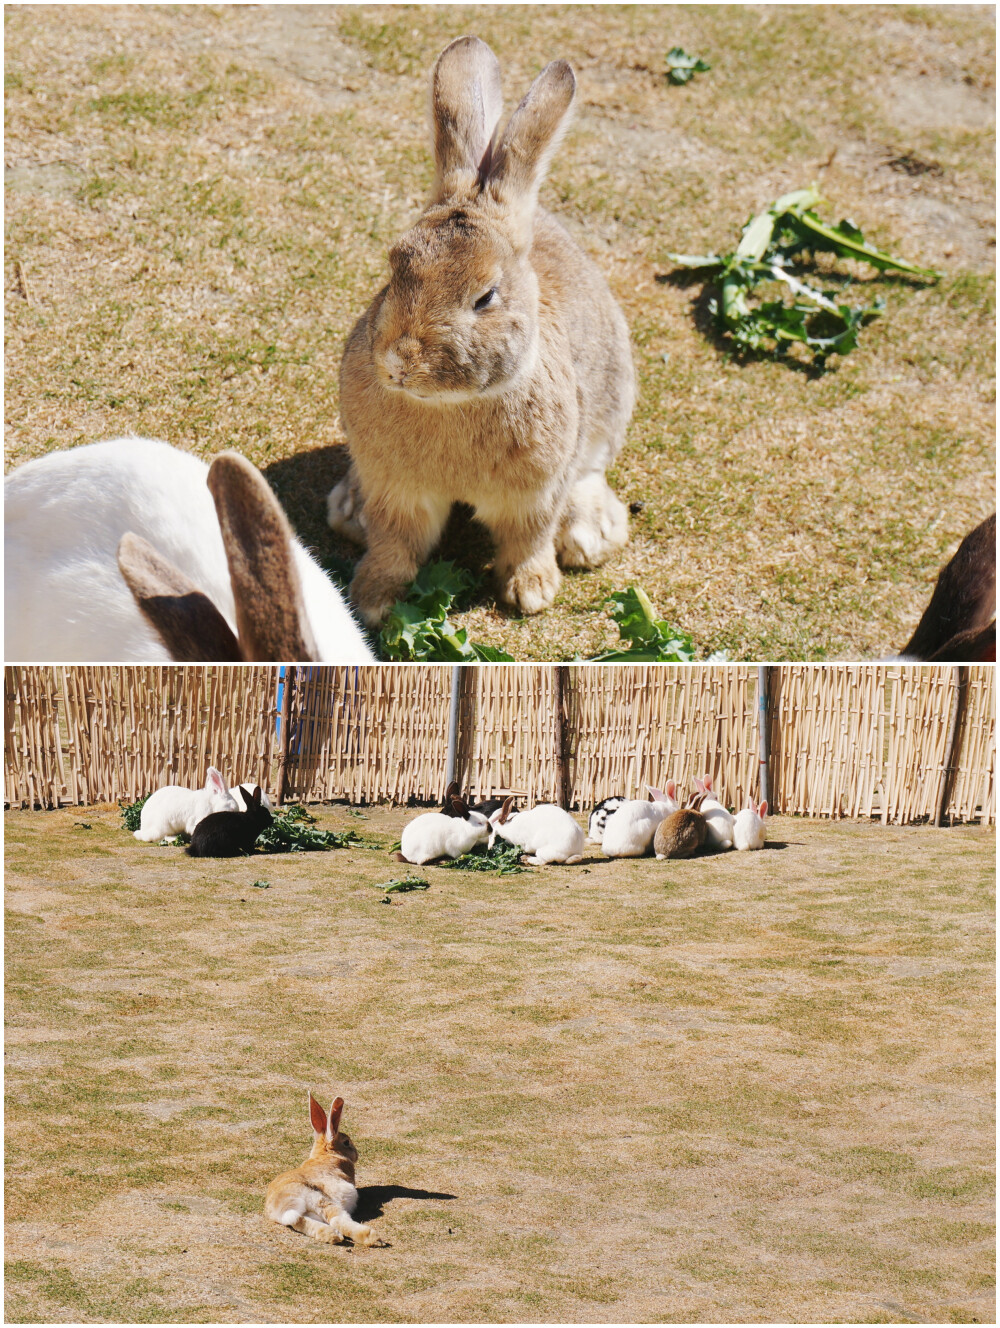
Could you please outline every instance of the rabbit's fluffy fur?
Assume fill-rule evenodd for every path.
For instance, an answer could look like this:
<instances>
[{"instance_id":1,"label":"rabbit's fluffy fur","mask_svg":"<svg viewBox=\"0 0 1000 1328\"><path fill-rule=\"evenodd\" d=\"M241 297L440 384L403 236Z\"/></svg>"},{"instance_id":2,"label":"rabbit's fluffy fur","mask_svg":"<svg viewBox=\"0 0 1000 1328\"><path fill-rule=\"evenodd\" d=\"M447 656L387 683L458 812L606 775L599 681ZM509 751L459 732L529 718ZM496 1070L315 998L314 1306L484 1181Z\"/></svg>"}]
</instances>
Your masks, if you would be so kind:
<instances>
[{"instance_id":1,"label":"rabbit's fluffy fur","mask_svg":"<svg viewBox=\"0 0 1000 1328\"><path fill-rule=\"evenodd\" d=\"M500 810L490 816L490 848L498 837L522 848L530 855L526 860L530 865L546 865L550 863L574 864L581 861L585 840L584 832L568 812L553 804L537 804L529 810L510 814L511 799L507 799Z\"/></svg>"},{"instance_id":2,"label":"rabbit's fluffy fur","mask_svg":"<svg viewBox=\"0 0 1000 1328\"><path fill-rule=\"evenodd\" d=\"M172 785L159 788L144 803L140 813L140 828L134 832L134 837L141 842L155 842L181 834L193 835L198 824L212 814L223 812L237 812L239 807L224 778L216 768L209 767L204 788L198 790Z\"/></svg>"},{"instance_id":3,"label":"rabbit's fluffy fur","mask_svg":"<svg viewBox=\"0 0 1000 1328\"><path fill-rule=\"evenodd\" d=\"M366 662L374 656L337 588L294 536L266 481L243 457L224 452L211 465L163 442L134 437L116 439L39 457L14 470L5 480L5 650L7 660L128 662L321 659L331 662Z\"/></svg>"},{"instance_id":4,"label":"rabbit's fluffy fur","mask_svg":"<svg viewBox=\"0 0 1000 1328\"><path fill-rule=\"evenodd\" d=\"M299 1167L281 1174L268 1186L265 1202L265 1214L271 1220L322 1242L340 1244L349 1238L357 1245L374 1246L382 1244L369 1225L355 1222L352 1217L358 1198L355 1180L356 1149L348 1135L339 1129L343 1098L335 1098L328 1117L310 1093L309 1104L315 1139L309 1157Z\"/></svg>"},{"instance_id":5,"label":"rabbit's fluffy fur","mask_svg":"<svg viewBox=\"0 0 1000 1328\"><path fill-rule=\"evenodd\" d=\"M496 140L502 108L499 66L490 48L476 38L460 38L443 51L431 76L436 176L431 201L419 221L390 250L390 279L350 334L341 367L341 411L353 463L347 477L329 494L328 515L333 528L368 545L350 591L365 621L378 623L434 547L454 502L468 502L491 531L496 545L495 571L501 598L526 614L551 605L560 581L557 565L596 568L627 541L627 510L606 484L605 471L620 450L634 403L635 379L625 319L599 270L558 222L536 207L537 190L565 125L575 93L575 75L564 60L545 67Z\"/></svg>"}]
</instances>

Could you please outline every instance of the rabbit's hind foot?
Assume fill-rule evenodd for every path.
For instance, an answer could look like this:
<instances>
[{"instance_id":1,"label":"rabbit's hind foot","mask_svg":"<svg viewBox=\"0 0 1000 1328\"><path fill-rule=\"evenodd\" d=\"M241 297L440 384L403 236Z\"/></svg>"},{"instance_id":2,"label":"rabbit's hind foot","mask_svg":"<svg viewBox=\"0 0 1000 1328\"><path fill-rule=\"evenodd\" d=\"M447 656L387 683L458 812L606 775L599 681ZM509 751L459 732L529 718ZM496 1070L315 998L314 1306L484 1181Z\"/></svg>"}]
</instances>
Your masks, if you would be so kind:
<instances>
[{"instance_id":1,"label":"rabbit's hind foot","mask_svg":"<svg viewBox=\"0 0 1000 1328\"><path fill-rule=\"evenodd\" d=\"M360 545L365 545L367 541L367 526L364 513L364 500L355 474L352 469L330 492L327 499L327 518L328 524L334 532Z\"/></svg>"}]
</instances>

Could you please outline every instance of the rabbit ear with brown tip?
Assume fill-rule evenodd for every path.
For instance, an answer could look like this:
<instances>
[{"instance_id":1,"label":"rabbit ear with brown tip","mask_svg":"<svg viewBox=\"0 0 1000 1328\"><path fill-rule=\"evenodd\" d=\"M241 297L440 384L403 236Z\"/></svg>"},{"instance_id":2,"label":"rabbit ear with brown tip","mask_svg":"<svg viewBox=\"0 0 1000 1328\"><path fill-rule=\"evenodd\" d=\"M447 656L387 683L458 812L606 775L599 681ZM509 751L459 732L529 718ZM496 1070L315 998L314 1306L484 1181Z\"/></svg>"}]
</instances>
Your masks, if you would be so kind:
<instances>
[{"instance_id":1,"label":"rabbit ear with brown tip","mask_svg":"<svg viewBox=\"0 0 1000 1328\"><path fill-rule=\"evenodd\" d=\"M432 201L438 203L459 202L475 194L489 173L493 156L494 137L502 110L502 99L499 64L491 49L477 37L462 37L452 42L437 59L431 78L431 106L435 167Z\"/></svg>"},{"instance_id":2,"label":"rabbit ear with brown tip","mask_svg":"<svg viewBox=\"0 0 1000 1328\"><path fill-rule=\"evenodd\" d=\"M179 662L241 662L244 658L238 640L213 602L171 563L146 541L128 531L118 544L117 557L119 569L140 611L162 640L173 659Z\"/></svg>"},{"instance_id":3,"label":"rabbit ear with brown tip","mask_svg":"<svg viewBox=\"0 0 1000 1328\"><path fill-rule=\"evenodd\" d=\"M265 479L251 463L234 451L219 454L209 467L208 486L214 500L224 543L235 604L238 635L245 660L261 662L314 661L317 652L305 611L300 580L292 552L293 536L289 522Z\"/></svg>"},{"instance_id":4,"label":"rabbit ear with brown tip","mask_svg":"<svg viewBox=\"0 0 1000 1328\"><path fill-rule=\"evenodd\" d=\"M572 68L565 60L555 60L544 68L508 121L492 159L486 187L490 195L503 205L516 244L526 247L530 245L533 219L539 188L551 158L569 122L569 112L575 95L576 81Z\"/></svg>"}]
</instances>

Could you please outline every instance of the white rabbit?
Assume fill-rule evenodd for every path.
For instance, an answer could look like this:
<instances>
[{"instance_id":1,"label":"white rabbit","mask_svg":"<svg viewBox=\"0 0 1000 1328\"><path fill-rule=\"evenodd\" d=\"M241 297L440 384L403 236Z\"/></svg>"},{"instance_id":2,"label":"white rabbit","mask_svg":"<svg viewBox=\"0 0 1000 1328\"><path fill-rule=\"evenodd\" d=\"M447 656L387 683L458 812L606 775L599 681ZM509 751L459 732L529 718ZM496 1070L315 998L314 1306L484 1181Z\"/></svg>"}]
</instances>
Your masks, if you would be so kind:
<instances>
[{"instance_id":1,"label":"white rabbit","mask_svg":"<svg viewBox=\"0 0 1000 1328\"><path fill-rule=\"evenodd\" d=\"M255 781L248 781L236 786L240 789L244 790L248 797L253 798L254 792L258 786ZM270 799L266 793L261 792L260 801L260 805L266 809L271 810L272 806ZM241 805L237 810L245 810ZM237 791L233 790L234 794Z\"/></svg>"},{"instance_id":2,"label":"white rabbit","mask_svg":"<svg viewBox=\"0 0 1000 1328\"><path fill-rule=\"evenodd\" d=\"M585 839L583 830L568 812L553 804L539 804L528 810L510 815L510 805L513 799L508 798L500 809L490 817L490 848L498 837L522 848L531 855L526 860L533 865L545 865L552 862L572 864L581 861Z\"/></svg>"},{"instance_id":3,"label":"white rabbit","mask_svg":"<svg viewBox=\"0 0 1000 1328\"><path fill-rule=\"evenodd\" d=\"M613 813L627 801L623 796L613 796L603 800L595 806L590 815L588 823L587 843L601 844L605 828L608 820Z\"/></svg>"},{"instance_id":4,"label":"white rabbit","mask_svg":"<svg viewBox=\"0 0 1000 1328\"><path fill-rule=\"evenodd\" d=\"M765 823L768 809L768 804L766 800L757 805L752 798L748 796L747 807L736 815L733 827L733 841L735 849L743 851L762 849L765 843L766 833Z\"/></svg>"},{"instance_id":5,"label":"white rabbit","mask_svg":"<svg viewBox=\"0 0 1000 1328\"><path fill-rule=\"evenodd\" d=\"M669 781L665 792L649 787L653 801L627 800L609 817L605 826L601 845L603 853L609 857L636 857L645 855L651 846L658 825L669 814L679 809L679 804L676 799L676 782Z\"/></svg>"},{"instance_id":6,"label":"white rabbit","mask_svg":"<svg viewBox=\"0 0 1000 1328\"><path fill-rule=\"evenodd\" d=\"M694 782L698 790L706 795L699 809L708 823L707 845L713 848L729 849L733 847L733 835L734 817L719 801L712 789L712 779L707 773L703 779L695 778Z\"/></svg>"},{"instance_id":7,"label":"white rabbit","mask_svg":"<svg viewBox=\"0 0 1000 1328\"><path fill-rule=\"evenodd\" d=\"M16 661L192 662L321 660L346 663L372 660L371 650L339 591L294 536L282 509L260 472L236 452L222 453L210 465L165 443L139 438L123 438L45 455L14 470L5 480L5 659Z\"/></svg>"},{"instance_id":8,"label":"white rabbit","mask_svg":"<svg viewBox=\"0 0 1000 1328\"><path fill-rule=\"evenodd\" d=\"M419 866L441 857L456 858L470 851L476 844L488 841L490 825L484 814L470 810L462 798L452 797L452 814L447 815L442 812L423 813L404 827L401 838L400 856L404 860Z\"/></svg>"},{"instance_id":9,"label":"white rabbit","mask_svg":"<svg viewBox=\"0 0 1000 1328\"><path fill-rule=\"evenodd\" d=\"M134 832L134 837L141 842L155 842L184 833L191 836L197 824L210 814L217 812L234 812L240 809L224 778L216 768L209 767L204 789L194 790L174 785L161 787L147 799L140 812L140 829Z\"/></svg>"}]
</instances>

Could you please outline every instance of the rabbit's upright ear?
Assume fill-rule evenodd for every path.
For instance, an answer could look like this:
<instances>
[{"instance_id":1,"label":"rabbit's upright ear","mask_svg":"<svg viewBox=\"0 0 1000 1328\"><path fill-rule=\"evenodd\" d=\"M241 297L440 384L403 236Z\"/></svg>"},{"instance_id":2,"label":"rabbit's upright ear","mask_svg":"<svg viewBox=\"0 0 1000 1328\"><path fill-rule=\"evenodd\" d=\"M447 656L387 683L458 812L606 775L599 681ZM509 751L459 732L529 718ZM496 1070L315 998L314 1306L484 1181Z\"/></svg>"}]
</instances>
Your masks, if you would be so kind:
<instances>
[{"instance_id":1,"label":"rabbit's upright ear","mask_svg":"<svg viewBox=\"0 0 1000 1328\"><path fill-rule=\"evenodd\" d=\"M118 544L117 557L119 569L141 613L157 633L173 659L181 663L204 662L239 662L243 660L238 640L213 602L180 571L145 540L128 531Z\"/></svg>"},{"instance_id":2,"label":"rabbit's upright ear","mask_svg":"<svg viewBox=\"0 0 1000 1328\"><path fill-rule=\"evenodd\" d=\"M326 1129L326 1136L328 1140L332 1141L339 1131L339 1124L344 1104L343 1098L337 1096L332 1105L330 1111Z\"/></svg>"},{"instance_id":3,"label":"rabbit's upright ear","mask_svg":"<svg viewBox=\"0 0 1000 1328\"><path fill-rule=\"evenodd\" d=\"M236 452L223 452L210 465L207 483L216 506L234 596L238 634L245 660L257 662L315 661L317 652L305 611L301 585L293 554L293 535L288 520L263 476L249 461Z\"/></svg>"},{"instance_id":4,"label":"rabbit's upright ear","mask_svg":"<svg viewBox=\"0 0 1000 1328\"><path fill-rule=\"evenodd\" d=\"M526 248L530 245L537 194L551 158L569 122L569 112L575 95L576 81L571 66L564 60L556 60L545 67L512 115L494 152L486 187L489 194L503 206L515 244Z\"/></svg>"},{"instance_id":5,"label":"rabbit's upright ear","mask_svg":"<svg viewBox=\"0 0 1000 1328\"><path fill-rule=\"evenodd\" d=\"M488 175L492 163L495 133L502 110L502 97L499 65L493 51L477 37L463 37L452 42L438 58L431 78L431 108L435 173L432 201L438 203L463 201L476 193Z\"/></svg>"},{"instance_id":6,"label":"rabbit's upright ear","mask_svg":"<svg viewBox=\"0 0 1000 1328\"><path fill-rule=\"evenodd\" d=\"M327 1118L325 1113L322 1108L309 1091L309 1105L311 1122L314 1130L317 1135L325 1135L327 1128Z\"/></svg>"},{"instance_id":7,"label":"rabbit's upright ear","mask_svg":"<svg viewBox=\"0 0 1000 1328\"><path fill-rule=\"evenodd\" d=\"M214 790L221 794L225 794L229 793L229 786L219 770L214 767L209 767L207 771L206 780L206 789Z\"/></svg>"},{"instance_id":8,"label":"rabbit's upright ear","mask_svg":"<svg viewBox=\"0 0 1000 1328\"><path fill-rule=\"evenodd\" d=\"M243 786L239 786L239 791L245 805L247 811L251 810L254 804L254 802L251 796Z\"/></svg>"},{"instance_id":9,"label":"rabbit's upright ear","mask_svg":"<svg viewBox=\"0 0 1000 1328\"><path fill-rule=\"evenodd\" d=\"M497 819L497 824L504 824L508 818L513 800L513 796L510 796L505 799Z\"/></svg>"},{"instance_id":10,"label":"rabbit's upright ear","mask_svg":"<svg viewBox=\"0 0 1000 1328\"><path fill-rule=\"evenodd\" d=\"M456 780L450 783L447 788L445 794L445 801L448 802L454 797L460 796L460 782Z\"/></svg>"},{"instance_id":11,"label":"rabbit's upright ear","mask_svg":"<svg viewBox=\"0 0 1000 1328\"><path fill-rule=\"evenodd\" d=\"M757 814L761 819L766 819L768 808L768 803L766 799L758 805Z\"/></svg>"},{"instance_id":12,"label":"rabbit's upright ear","mask_svg":"<svg viewBox=\"0 0 1000 1328\"><path fill-rule=\"evenodd\" d=\"M466 802L462 798L453 796L450 801L455 815L463 819L467 818L469 814L469 808Z\"/></svg>"}]
</instances>

